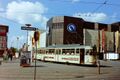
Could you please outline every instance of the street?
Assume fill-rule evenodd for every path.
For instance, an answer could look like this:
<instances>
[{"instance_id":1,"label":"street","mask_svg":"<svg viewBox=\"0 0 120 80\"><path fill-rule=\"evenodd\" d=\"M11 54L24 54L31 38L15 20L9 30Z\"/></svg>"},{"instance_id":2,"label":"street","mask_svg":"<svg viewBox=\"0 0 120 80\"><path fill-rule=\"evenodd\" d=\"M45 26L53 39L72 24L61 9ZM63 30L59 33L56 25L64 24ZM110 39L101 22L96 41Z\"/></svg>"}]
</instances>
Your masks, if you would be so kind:
<instances>
[{"instance_id":1,"label":"street","mask_svg":"<svg viewBox=\"0 0 120 80\"><path fill-rule=\"evenodd\" d=\"M89 79L94 80L120 80L120 61L101 61L101 64L105 66L100 67L100 69L101 73L99 75L98 72L98 67L82 66L71 65L61 64L53 63L49 62L45 62L37 61L37 69L36 76L37 74L36 80L91 80ZM3 62L2 63L0 66L0 80L34 80L34 63L32 63L30 67L21 67L19 61L20 63L19 59L14 59L13 61Z\"/></svg>"}]
</instances>

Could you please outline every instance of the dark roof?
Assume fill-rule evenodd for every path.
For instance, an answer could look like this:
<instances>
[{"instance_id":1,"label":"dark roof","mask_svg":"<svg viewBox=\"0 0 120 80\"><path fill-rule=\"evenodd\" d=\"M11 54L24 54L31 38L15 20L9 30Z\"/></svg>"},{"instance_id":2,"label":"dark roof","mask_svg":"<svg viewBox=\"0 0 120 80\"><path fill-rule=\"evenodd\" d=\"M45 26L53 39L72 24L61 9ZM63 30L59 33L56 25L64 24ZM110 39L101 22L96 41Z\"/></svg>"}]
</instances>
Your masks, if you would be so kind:
<instances>
[{"instance_id":1,"label":"dark roof","mask_svg":"<svg viewBox=\"0 0 120 80\"><path fill-rule=\"evenodd\" d=\"M2 28L6 28L7 33L9 31L9 27L6 25L4 25L0 24L1 29Z\"/></svg>"},{"instance_id":2,"label":"dark roof","mask_svg":"<svg viewBox=\"0 0 120 80\"><path fill-rule=\"evenodd\" d=\"M114 23L110 24L113 25L120 26L120 22L116 22Z\"/></svg>"}]
</instances>

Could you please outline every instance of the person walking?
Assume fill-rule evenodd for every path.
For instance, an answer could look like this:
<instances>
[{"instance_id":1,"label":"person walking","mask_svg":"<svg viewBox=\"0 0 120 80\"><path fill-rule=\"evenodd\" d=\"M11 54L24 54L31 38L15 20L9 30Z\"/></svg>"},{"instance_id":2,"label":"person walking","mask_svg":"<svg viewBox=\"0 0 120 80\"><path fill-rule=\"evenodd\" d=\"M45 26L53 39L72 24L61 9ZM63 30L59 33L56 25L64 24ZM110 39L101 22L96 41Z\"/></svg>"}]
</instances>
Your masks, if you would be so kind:
<instances>
[{"instance_id":1,"label":"person walking","mask_svg":"<svg viewBox=\"0 0 120 80\"><path fill-rule=\"evenodd\" d=\"M12 61L13 57L13 53L12 50L10 50L9 55L10 60Z\"/></svg>"},{"instance_id":2,"label":"person walking","mask_svg":"<svg viewBox=\"0 0 120 80\"><path fill-rule=\"evenodd\" d=\"M5 48L3 55L3 61L5 61L5 63L8 59L7 50Z\"/></svg>"}]
</instances>

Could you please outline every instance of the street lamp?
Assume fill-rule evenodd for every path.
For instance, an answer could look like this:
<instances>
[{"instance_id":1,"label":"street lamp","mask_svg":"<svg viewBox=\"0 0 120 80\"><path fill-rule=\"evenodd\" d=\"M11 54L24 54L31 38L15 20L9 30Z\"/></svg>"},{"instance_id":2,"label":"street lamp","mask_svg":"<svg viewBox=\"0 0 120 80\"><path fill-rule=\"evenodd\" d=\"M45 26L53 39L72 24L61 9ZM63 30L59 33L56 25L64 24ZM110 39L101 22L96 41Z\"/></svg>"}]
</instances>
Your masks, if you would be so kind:
<instances>
[{"instance_id":1,"label":"street lamp","mask_svg":"<svg viewBox=\"0 0 120 80\"><path fill-rule=\"evenodd\" d=\"M28 50L28 29L27 32L27 37L26 41L27 40L26 42L27 46L26 44L27 48L27 52ZM30 24L25 24L26 27L30 27L32 25Z\"/></svg>"},{"instance_id":2,"label":"street lamp","mask_svg":"<svg viewBox=\"0 0 120 80\"><path fill-rule=\"evenodd\" d=\"M17 48L19 51L19 42L18 44L19 40L19 37L17 37Z\"/></svg>"}]
</instances>

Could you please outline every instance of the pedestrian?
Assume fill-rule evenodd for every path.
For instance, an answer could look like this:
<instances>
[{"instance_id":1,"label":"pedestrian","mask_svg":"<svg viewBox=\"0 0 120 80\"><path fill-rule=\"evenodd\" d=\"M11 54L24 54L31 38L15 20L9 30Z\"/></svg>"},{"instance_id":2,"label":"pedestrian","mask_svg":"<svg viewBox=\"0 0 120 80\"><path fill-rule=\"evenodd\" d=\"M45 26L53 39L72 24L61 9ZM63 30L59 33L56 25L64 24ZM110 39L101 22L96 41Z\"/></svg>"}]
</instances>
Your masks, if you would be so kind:
<instances>
[{"instance_id":1,"label":"pedestrian","mask_svg":"<svg viewBox=\"0 0 120 80\"><path fill-rule=\"evenodd\" d=\"M9 52L9 57L12 62L13 57L13 53L11 49Z\"/></svg>"},{"instance_id":2,"label":"pedestrian","mask_svg":"<svg viewBox=\"0 0 120 80\"><path fill-rule=\"evenodd\" d=\"M3 61L7 61L8 59L7 50L5 48L3 55Z\"/></svg>"}]
</instances>

